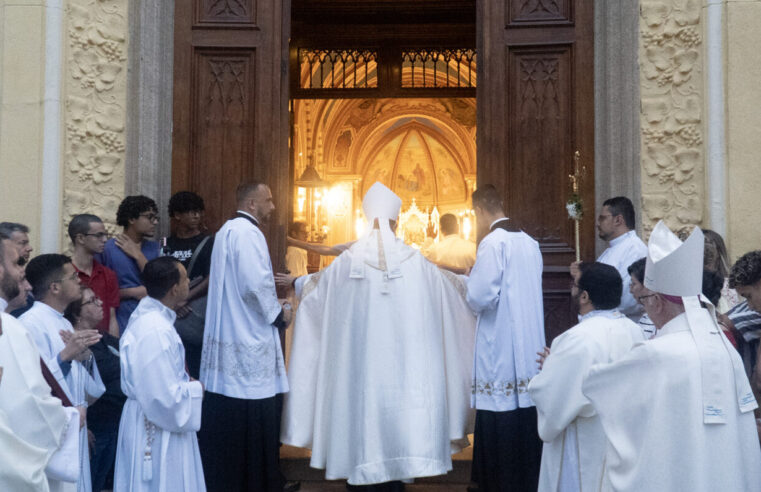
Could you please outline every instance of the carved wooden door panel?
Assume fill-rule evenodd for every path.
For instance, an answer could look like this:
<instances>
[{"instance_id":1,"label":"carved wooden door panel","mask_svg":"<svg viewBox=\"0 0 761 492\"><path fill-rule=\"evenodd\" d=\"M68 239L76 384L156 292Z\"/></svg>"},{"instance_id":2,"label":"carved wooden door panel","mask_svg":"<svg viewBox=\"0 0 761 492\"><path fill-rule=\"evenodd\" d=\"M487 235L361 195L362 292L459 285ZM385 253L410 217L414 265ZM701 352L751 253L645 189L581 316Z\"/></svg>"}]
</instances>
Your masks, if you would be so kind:
<instances>
[{"instance_id":1,"label":"carved wooden door panel","mask_svg":"<svg viewBox=\"0 0 761 492\"><path fill-rule=\"evenodd\" d=\"M479 55L478 94L478 184L492 183L503 191L507 214L515 224L540 242L544 259L544 293L547 342L576 322L571 305L568 268L575 255L574 228L564 206L570 195L569 176L573 171L573 154L578 149L587 174L581 192L586 213L581 230L581 253L583 259L593 260L595 227L593 149L594 145L593 2L586 0L480 0L478 4L478 51Z\"/></svg>"},{"instance_id":2,"label":"carved wooden door panel","mask_svg":"<svg viewBox=\"0 0 761 492\"><path fill-rule=\"evenodd\" d=\"M289 175L288 144L287 45L290 17L289 0L176 0L174 48L174 117L172 171L172 191L193 190L205 198L206 220L210 230L215 232L235 211L235 188L240 182L254 180L266 183L271 187L276 207L266 231L272 253L285 250L285 235L280 224L285 224ZM279 265L279 258L273 257L273 265Z\"/></svg>"}]
</instances>

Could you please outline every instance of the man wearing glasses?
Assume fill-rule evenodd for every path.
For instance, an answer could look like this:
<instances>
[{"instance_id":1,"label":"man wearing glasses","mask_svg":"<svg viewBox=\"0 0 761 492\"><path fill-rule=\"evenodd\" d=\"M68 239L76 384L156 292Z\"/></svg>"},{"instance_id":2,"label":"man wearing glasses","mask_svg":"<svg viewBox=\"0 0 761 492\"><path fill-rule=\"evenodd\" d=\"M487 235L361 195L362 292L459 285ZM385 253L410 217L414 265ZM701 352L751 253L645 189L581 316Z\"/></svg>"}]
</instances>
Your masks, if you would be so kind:
<instances>
[{"instance_id":1,"label":"man wearing glasses","mask_svg":"<svg viewBox=\"0 0 761 492\"><path fill-rule=\"evenodd\" d=\"M116 273L95 260L94 256L103 252L108 238L104 224L99 217L89 214L81 214L73 217L68 227L68 233L73 245L72 263L78 274L81 285L90 288L101 302L103 313L103 318L97 326L97 330L102 333L109 333L114 337L119 337L119 328L116 316L116 310L120 304L120 292Z\"/></svg>"},{"instance_id":2,"label":"man wearing glasses","mask_svg":"<svg viewBox=\"0 0 761 492\"><path fill-rule=\"evenodd\" d=\"M646 256L648 248L636 234L635 213L631 200L626 197L620 196L605 200L597 220L597 228L599 238L609 243L609 247L600 255L597 261L615 267L621 276L623 283L623 292L618 310L636 323L643 314L643 309L629 290L631 279L627 268L637 260ZM578 264L571 264L571 273L573 277Z\"/></svg>"},{"instance_id":3,"label":"man wearing glasses","mask_svg":"<svg viewBox=\"0 0 761 492\"><path fill-rule=\"evenodd\" d=\"M156 224L159 220L156 203L147 196L127 196L119 205L116 218L117 225L123 227L123 232L106 242L102 253L95 255L95 259L116 273L120 291L120 304L115 311L120 333L124 331L130 316L141 299L146 296L146 290L141 281L140 275L147 262L158 257L160 249L159 243L146 239L154 236Z\"/></svg>"}]
</instances>

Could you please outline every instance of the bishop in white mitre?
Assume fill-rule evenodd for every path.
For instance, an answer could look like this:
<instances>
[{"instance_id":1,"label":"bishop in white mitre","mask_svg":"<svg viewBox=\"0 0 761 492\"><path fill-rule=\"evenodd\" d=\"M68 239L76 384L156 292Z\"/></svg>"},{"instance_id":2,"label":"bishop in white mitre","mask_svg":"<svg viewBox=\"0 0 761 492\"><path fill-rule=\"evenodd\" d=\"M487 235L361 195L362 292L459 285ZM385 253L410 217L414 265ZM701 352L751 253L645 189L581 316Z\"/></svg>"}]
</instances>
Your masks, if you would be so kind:
<instances>
[{"instance_id":1,"label":"bishop in white mitre","mask_svg":"<svg viewBox=\"0 0 761 492\"><path fill-rule=\"evenodd\" d=\"M528 387L529 393L536 406L538 418L538 432L544 442L540 473L539 492L580 492L599 491L603 475L606 440L602 426L589 401L582 393L582 384L592 364L615 361L630 351L633 345L645 339L639 326L617 311L623 287L621 276L613 266L596 262L580 264L570 293L579 311L580 322L554 339L548 356L540 373L532 379Z\"/></svg>"},{"instance_id":2,"label":"bishop in white mitre","mask_svg":"<svg viewBox=\"0 0 761 492\"><path fill-rule=\"evenodd\" d=\"M51 389L42 376L39 351L27 330L18 320L4 313L7 302L0 291L0 363L2 370L0 377L0 490L18 492L60 490L67 483L57 479L64 478L51 470L50 478L46 472L52 460L75 461L73 481L67 484L74 489L78 473L76 458L78 453L80 414L76 409L63 407L61 401L51 395Z\"/></svg>"},{"instance_id":3,"label":"bishop in white mitre","mask_svg":"<svg viewBox=\"0 0 761 492\"><path fill-rule=\"evenodd\" d=\"M281 439L283 443L312 449L311 467L325 469L327 479L347 478L349 484L362 486L444 474L452 469L451 454L467 444L467 435L472 429L472 415L468 408L475 320L464 299L465 288L458 277L442 271L396 237L389 222L397 220L402 200L382 184L374 183L364 198L363 207L368 223L368 232L323 271L296 281L301 300L295 323L289 374L290 393L286 396Z\"/></svg>"},{"instance_id":4,"label":"bishop in white mitre","mask_svg":"<svg viewBox=\"0 0 761 492\"><path fill-rule=\"evenodd\" d=\"M32 259L27 267L27 276L34 290L37 300L29 311L23 314L20 319L34 339L42 357L50 368L58 366L65 379L62 386L73 406L84 410L105 392L105 387L98 372L97 365L92 357L86 360L68 360L62 355L66 346L60 332L74 333L71 323L64 318L63 311L69 303L81 297L78 276L69 258L62 255L41 255ZM87 428L85 424L80 430L79 455L80 472L76 490L80 492L91 492L91 481L89 451Z\"/></svg>"},{"instance_id":5,"label":"bishop in white mitre","mask_svg":"<svg viewBox=\"0 0 761 492\"><path fill-rule=\"evenodd\" d=\"M761 451L753 413L757 407L739 355L723 334L716 321L714 308L701 294L704 240L701 230L697 226L683 244L663 222L659 222L650 235L644 285L652 293L640 296L646 311L658 330L654 339L638 345L616 362L593 366L581 389L601 421L609 445L606 452L603 490L630 491L687 491L694 492L761 490Z\"/></svg>"},{"instance_id":6,"label":"bishop in white mitre","mask_svg":"<svg viewBox=\"0 0 761 492\"><path fill-rule=\"evenodd\" d=\"M160 257L149 262L143 270L143 279L148 295L141 300L130 318L120 342L121 386L127 398L121 417L115 466L114 492L158 492L187 491L202 492L206 490L196 433L200 428L203 393L203 384L190 378L186 370L184 346L174 327L176 316L174 309L187 298L189 281L184 267L172 257Z\"/></svg>"}]
</instances>

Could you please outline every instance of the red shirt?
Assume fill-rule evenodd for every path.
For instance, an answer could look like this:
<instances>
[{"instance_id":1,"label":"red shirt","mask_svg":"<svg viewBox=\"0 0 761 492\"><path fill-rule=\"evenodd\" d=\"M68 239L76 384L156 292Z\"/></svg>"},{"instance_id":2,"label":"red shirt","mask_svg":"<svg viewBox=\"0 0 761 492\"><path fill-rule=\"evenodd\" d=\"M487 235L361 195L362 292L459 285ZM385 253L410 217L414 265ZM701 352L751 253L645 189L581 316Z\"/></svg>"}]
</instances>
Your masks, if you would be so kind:
<instances>
[{"instance_id":1,"label":"red shirt","mask_svg":"<svg viewBox=\"0 0 761 492\"><path fill-rule=\"evenodd\" d=\"M93 263L92 272L89 276L75 266L74 267L78 274L82 286L90 288L101 301L104 314L103 318L96 328L101 332L109 332L110 312L111 308L119 308L120 300L118 281L114 271L102 265L93 258Z\"/></svg>"}]
</instances>

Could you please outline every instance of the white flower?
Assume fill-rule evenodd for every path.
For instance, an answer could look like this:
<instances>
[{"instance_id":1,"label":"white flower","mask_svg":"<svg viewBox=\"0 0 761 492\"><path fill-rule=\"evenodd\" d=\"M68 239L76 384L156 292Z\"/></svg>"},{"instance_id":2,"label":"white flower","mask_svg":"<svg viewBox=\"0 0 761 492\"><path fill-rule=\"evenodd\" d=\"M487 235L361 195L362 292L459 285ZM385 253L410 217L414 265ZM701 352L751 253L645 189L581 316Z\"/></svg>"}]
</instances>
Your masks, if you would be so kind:
<instances>
[{"instance_id":1,"label":"white flower","mask_svg":"<svg viewBox=\"0 0 761 492\"><path fill-rule=\"evenodd\" d=\"M579 213L579 208L577 203L571 202L566 203L566 208L570 219L576 220L580 220Z\"/></svg>"}]
</instances>

